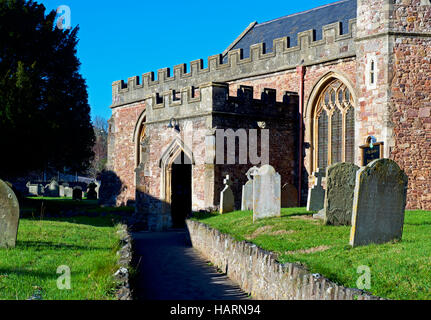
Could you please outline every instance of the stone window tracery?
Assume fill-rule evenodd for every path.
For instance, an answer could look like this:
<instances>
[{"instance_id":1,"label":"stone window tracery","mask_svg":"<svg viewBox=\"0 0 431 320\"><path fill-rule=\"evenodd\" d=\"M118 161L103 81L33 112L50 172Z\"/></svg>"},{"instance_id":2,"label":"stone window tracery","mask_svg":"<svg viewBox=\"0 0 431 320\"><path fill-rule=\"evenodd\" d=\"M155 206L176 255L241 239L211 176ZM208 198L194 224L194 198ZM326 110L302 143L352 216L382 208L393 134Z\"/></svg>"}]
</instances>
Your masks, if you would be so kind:
<instances>
[{"instance_id":1,"label":"stone window tracery","mask_svg":"<svg viewBox=\"0 0 431 320\"><path fill-rule=\"evenodd\" d=\"M339 162L354 162L355 124L355 115L353 103L353 98L347 86L337 78L325 86L318 99L314 114L314 138L315 152L314 171L318 168L325 169L330 165Z\"/></svg>"}]
</instances>

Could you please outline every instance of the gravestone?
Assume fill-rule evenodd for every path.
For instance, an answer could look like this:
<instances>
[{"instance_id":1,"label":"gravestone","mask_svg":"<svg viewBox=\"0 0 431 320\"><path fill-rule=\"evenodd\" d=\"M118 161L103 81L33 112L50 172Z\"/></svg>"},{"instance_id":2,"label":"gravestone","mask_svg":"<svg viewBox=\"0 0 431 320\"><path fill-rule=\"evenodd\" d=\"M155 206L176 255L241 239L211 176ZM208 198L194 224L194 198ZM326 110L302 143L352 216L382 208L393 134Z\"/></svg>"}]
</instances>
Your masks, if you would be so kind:
<instances>
[{"instance_id":1,"label":"gravestone","mask_svg":"<svg viewBox=\"0 0 431 320\"><path fill-rule=\"evenodd\" d=\"M252 167L254 168L249 169L246 175L248 179L247 183L243 186L242 191L242 197L241 210L244 211L249 211L253 210L253 178L259 169L256 167Z\"/></svg>"},{"instance_id":2,"label":"gravestone","mask_svg":"<svg viewBox=\"0 0 431 320\"><path fill-rule=\"evenodd\" d=\"M405 209L407 196L408 178L404 171L402 171L396 162L388 159L380 159L372 162L367 166L362 168L357 172L352 217L352 225L350 243L353 247L372 244L380 244L396 240L401 240L403 232Z\"/></svg>"},{"instance_id":3,"label":"gravestone","mask_svg":"<svg viewBox=\"0 0 431 320\"><path fill-rule=\"evenodd\" d=\"M69 198L73 198L73 188L72 188L68 186L64 188L64 197Z\"/></svg>"},{"instance_id":4,"label":"gravestone","mask_svg":"<svg viewBox=\"0 0 431 320\"><path fill-rule=\"evenodd\" d=\"M83 192L81 187L78 186L73 188L73 197L72 195L73 200L76 200L81 201L83 196Z\"/></svg>"},{"instance_id":5,"label":"gravestone","mask_svg":"<svg viewBox=\"0 0 431 320\"><path fill-rule=\"evenodd\" d=\"M298 191L296 187L294 185L286 183L282 188L281 195L281 204L282 208L294 208L298 207Z\"/></svg>"},{"instance_id":6,"label":"gravestone","mask_svg":"<svg viewBox=\"0 0 431 320\"><path fill-rule=\"evenodd\" d=\"M59 188L59 196L62 197L66 197L66 194L65 189L70 186L69 185L68 183L64 183L60 185Z\"/></svg>"},{"instance_id":7,"label":"gravestone","mask_svg":"<svg viewBox=\"0 0 431 320\"><path fill-rule=\"evenodd\" d=\"M254 176L253 183L253 221L265 218L274 217L281 217L281 177L272 166L264 164Z\"/></svg>"},{"instance_id":8,"label":"gravestone","mask_svg":"<svg viewBox=\"0 0 431 320\"><path fill-rule=\"evenodd\" d=\"M17 236L20 210L19 209L19 203L17 198L13 191L4 181L0 180L0 248L14 248L16 245Z\"/></svg>"},{"instance_id":9,"label":"gravestone","mask_svg":"<svg viewBox=\"0 0 431 320\"><path fill-rule=\"evenodd\" d=\"M46 187L45 185L45 193L44 191L45 196L54 197L59 197L60 195L59 185L57 181L56 180L52 180Z\"/></svg>"},{"instance_id":10,"label":"gravestone","mask_svg":"<svg viewBox=\"0 0 431 320\"><path fill-rule=\"evenodd\" d=\"M97 192L96 191L97 185L93 182L88 185L87 198L89 200L97 200L98 198Z\"/></svg>"},{"instance_id":11,"label":"gravestone","mask_svg":"<svg viewBox=\"0 0 431 320\"><path fill-rule=\"evenodd\" d=\"M117 206L117 197L121 192L123 188L123 184L119 178L114 172L110 171L102 171L98 176L98 180L100 181L100 185L98 194L99 204L102 206ZM140 175L137 171L137 179Z\"/></svg>"},{"instance_id":12,"label":"gravestone","mask_svg":"<svg viewBox=\"0 0 431 320\"><path fill-rule=\"evenodd\" d=\"M351 226L353 200L356 178L356 174L359 169L359 167L352 163L337 163L327 168L326 181L326 187L324 209L324 221L326 225L343 226Z\"/></svg>"},{"instance_id":13,"label":"gravestone","mask_svg":"<svg viewBox=\"0 0 431 320\"><path fill-rule=\"evenodd\" d=\"M231 187L232 183L228 174L224 180L224 183L225 187L221 193L220 200L220 214L224 214L226 213L233 212L235 209L234 195L232 190Z\"/></svg>"},{"instance_id":14,"label":"gravestone","mask_svg":"<svg viewBox=\"0 0 431 320\"><path fill-rule=\"evenodd\" d=\"M325 191L322 185L322 180L327 175L325 171L318 168L313 174L311 178L313 182L313 186L309 190L308 198L307 203L307 211L319 211L324 208Z\"/></svg>"},{"instance_id":15,"label":"gravestone","mask_svg":"<svg viewBox=\"0 0 431 320\"><path fill-rule=\"evenodd\" d=\"M31 184L29 181L26 185L28 189L28 194L31 196L39 196L43 195L44 191L44 189L42 185L40 184Z\"/></svg>"},{"instance_id":16,"label":"gravestone","mask_svg":"<svg viewBox=\"0 0 431 320\"><path fill-rule=\"evenodd\" d=\"M100 183L96 181L95 183L96 185L96 189L95 190L97 194L97 199L99 199L99 193L100 187Z\"/></svg>"}]
</instances>

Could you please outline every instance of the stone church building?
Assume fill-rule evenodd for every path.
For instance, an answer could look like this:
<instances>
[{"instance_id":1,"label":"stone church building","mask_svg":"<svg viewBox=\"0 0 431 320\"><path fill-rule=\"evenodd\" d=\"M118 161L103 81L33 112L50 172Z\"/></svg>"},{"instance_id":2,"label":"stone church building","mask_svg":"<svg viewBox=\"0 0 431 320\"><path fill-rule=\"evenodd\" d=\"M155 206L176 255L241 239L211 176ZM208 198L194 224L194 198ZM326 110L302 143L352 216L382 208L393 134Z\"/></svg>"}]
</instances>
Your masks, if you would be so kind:
<instances>
[{"instance_id":1,"label":"stone church building","mask_svg":"<svg viewBox=\"0 0 431 320\"><path fill-rule=\"evenodd\" d=\"M230 175L238 209L243 185L247 180L246 173L253 164L250 157L244 164L240 151L234 155L235 163L215 161L219 129L232 133L244 129L250 150L257 147L256 161L264 141L264 131L269 132L269 157L266 161L280 173L283 185L288 184L299 190L296 205L305 205L310 177L319 167L321 171L335 162L352 162L361 166L364 160L361 147L371 137L382 144L381 157L394 159L409 176L408 209L431 209L431 0L344 0L263 23L252 23L223 53L209 57L205 69L202 60L158 70L156 77L153 72L113 83L109 141L108 167L120 178L123 186L117 198L118 204L136 202L136 210L150 229L159 230L181 223L185 212L204 210L218 206L224 178Z\"/></svg>"}]
</instances>

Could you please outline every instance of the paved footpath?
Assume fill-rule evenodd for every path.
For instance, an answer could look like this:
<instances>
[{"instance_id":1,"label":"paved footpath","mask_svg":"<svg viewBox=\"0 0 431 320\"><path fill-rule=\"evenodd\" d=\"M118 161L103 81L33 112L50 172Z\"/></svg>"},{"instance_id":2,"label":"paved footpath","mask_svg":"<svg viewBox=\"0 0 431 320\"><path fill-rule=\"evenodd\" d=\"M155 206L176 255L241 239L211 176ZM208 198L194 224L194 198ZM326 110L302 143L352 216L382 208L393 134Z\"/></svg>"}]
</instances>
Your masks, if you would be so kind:
<instances>
[{"instance_id":1,"label":"paved footpath","mask_svg":"<svg viewBox=\"0 0 431 320\"><path fill-rule=\"evenodd\" d=\"M247 295L225 275L218 273L215 267L209 265L205 259L191 246L187 230L174 230L169 232L157 233L142 232L133 234L136 245L136 254L141 257L139 265L140 279L136 289L138 299L143 300L241 300L248 299Z\"/></svg>"}]
</instances>

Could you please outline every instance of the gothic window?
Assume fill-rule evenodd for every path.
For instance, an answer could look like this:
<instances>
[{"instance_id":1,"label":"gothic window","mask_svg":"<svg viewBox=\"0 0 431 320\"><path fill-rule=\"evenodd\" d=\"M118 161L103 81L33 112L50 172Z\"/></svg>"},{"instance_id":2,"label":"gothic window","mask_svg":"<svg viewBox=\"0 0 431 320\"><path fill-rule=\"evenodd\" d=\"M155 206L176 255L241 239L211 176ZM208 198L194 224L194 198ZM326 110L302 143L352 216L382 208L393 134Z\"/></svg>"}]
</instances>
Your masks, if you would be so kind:
<instances>
[{"instance_id":1,"label":"gothic window","mask_svg":"<svg viewBox=\"0 0 431 320\"><path fill-rule=\"evenodd\" d=\"M139 145L138 160L138 164L141 164L145 159L145 155L147 151L146 148L146 140L147 136L146 132L145 119L140 131L139 140Z\"/></svg>"},{"instance_id":2,"label":"gothic window","mask_svg":"<svg viewBox=\"0 0 431 320\"><path fill-rule=\"evenodd\" d=\"M355 115L352 96L348 88L339 80L334 80L327 85L322 92L317 102L314 115L314 135L315 155L314 170L318 168L325 169L330 165L339 162L354 162L355 124Z\"/></svg>"}]
</instances>

